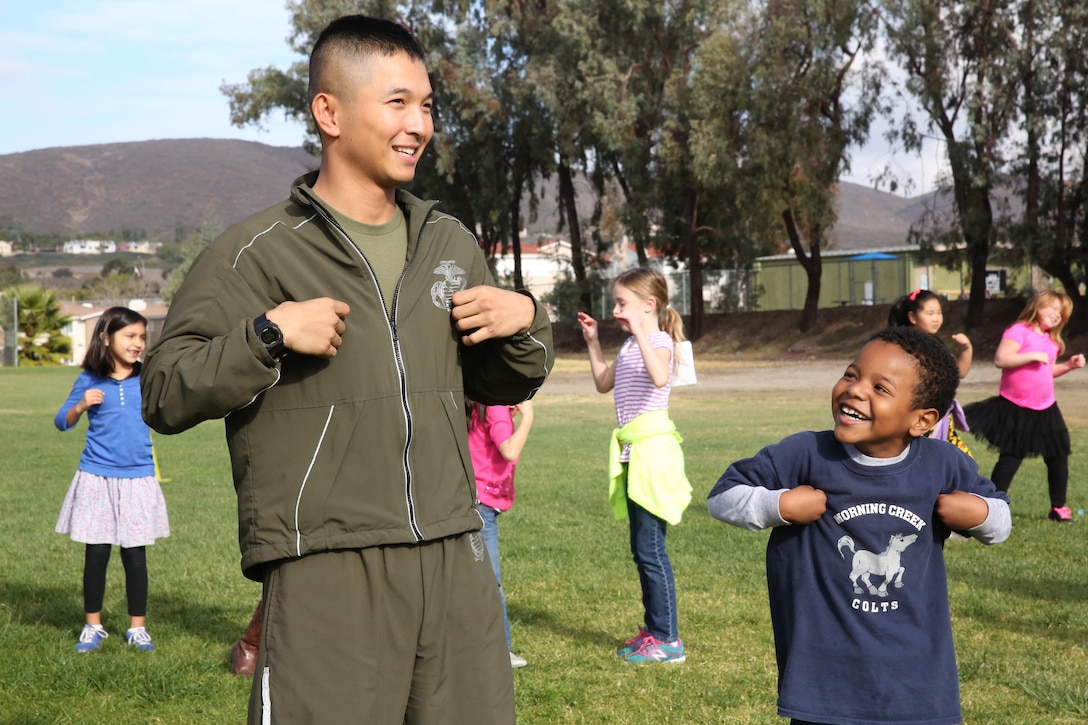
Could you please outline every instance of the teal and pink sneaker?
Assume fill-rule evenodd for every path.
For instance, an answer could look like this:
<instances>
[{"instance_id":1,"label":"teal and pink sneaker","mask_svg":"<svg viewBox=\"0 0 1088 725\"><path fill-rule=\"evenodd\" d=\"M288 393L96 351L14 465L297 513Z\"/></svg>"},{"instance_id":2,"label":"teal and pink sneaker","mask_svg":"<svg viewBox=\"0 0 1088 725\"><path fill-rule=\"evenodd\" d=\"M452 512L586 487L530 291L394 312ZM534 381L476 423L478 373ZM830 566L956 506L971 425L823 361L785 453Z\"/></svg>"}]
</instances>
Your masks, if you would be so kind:
<instances>
[{"instance_id":1,"label":"teal and pink sneaker","mask_svg":"<svg viewBox=\"0 0 1088 725\"><path fill-rule=\"evenodd\" d=\"M640 625L637 635L625 641L623 646L616 650L616 655L622 658L626 658L641 648L646 639L652 638L650 632Z\"/></svg>"},{"instance_id":2,"label":"teal and pink sneaker","mask_svg":"<svg viewBox=\"0 0 1088 725\"><path fill-rule=\"evenodd\" d=\"M625 662L637 664L659 663L663 664L682 663L686 659L683 641L679 638L671 642L662 642L649 635L637 650L625 658Z\"/></svg>"}]
</instances>

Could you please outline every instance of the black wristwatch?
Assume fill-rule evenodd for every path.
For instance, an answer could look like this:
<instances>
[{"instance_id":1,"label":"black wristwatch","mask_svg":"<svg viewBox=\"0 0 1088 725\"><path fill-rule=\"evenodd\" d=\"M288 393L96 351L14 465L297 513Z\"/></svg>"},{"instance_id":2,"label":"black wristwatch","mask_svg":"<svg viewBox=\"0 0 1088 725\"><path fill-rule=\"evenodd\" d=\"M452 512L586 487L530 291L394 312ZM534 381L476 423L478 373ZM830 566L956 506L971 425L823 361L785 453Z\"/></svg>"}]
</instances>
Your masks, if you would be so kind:
<instances>
[{"instance_id":1,"label":"black wristwatch","mask_svg":"<svg viewBox=\"0 0 1088 725\"><path fill-rule=\"evenodd\" d=\"M253 320L254 329L259 339L269 353L274 359L279 360L287 351L282 333L279 327L273 322L267 319L266 314L262 314Z\"/></svg>"}]
</instances>

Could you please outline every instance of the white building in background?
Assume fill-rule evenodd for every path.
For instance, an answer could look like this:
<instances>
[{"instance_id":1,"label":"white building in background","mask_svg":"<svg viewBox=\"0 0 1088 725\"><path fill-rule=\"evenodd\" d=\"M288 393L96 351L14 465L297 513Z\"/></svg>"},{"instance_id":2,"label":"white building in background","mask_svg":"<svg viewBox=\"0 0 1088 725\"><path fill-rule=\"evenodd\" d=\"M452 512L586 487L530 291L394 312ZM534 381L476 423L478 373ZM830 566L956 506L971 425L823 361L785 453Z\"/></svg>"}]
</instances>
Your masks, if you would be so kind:
<instances>
[{"instance_id":1,"label":"white building in background","mask_svg":"<svg viewBox=\"0 0 1088 725\"><path fill-rule=\"evenodd\" d=\"M0 240L0 257L6 257L13 256L15 253L14 244L9 241Z\"/></svg>"},{"instance_id":2,"label":"white building in background","mask_svg":"<svg viewBox=\"0 0 1088 725\"><path fill-rule=\"evenodd\" d=\"M539 238L535 241L530 241L523 236L521 242L521 259L523 280L526 288L539 298L551 292L557 282L566 279L573 279L572 255L570 242L566 239L548 238ZM586 272L609 281L625 270L639 266L636 248L625 240L609 247L602 256L600 265ZM501 282L512 283L514 271L514 255L509 249L505 254L494 257L495 271ZM659 256L656 250L647 250L655 267Z\"/></svg>"},{"instance_id":3,"label":"white building in background","mask_svg":"<svg viewBox=\"0 0 1088 725\"><path fill-rule=\"evenodd\" d=\"M62 251L68 254L81 254L88 255L109 254L117 251L117 247L116 243L112 241L94 240L71 240L63 244Z\"/></svg>"},{"instance_id":4,"label":"white building in background","mask_svg":"<svg viewBox=\"0 0 1088 725\"><path fill-rule=\"evenodd\" d=\"M117 251L125 251L138 254L144 254L151 255L156 253L161 244L157 242L152 242L148 240L142 240L138 241L118 242Z\"/></svg>"},{"instance_id":5,"label":"white building in background","mask_svg":"<svg viewBox=\"0 0 1088 725\"><path fill-rule=\"evenodd\" d=\"M569 241L557 239L540 239L531 242L523 237L521 241L521 259L522 275L525 286L535 296L539 298L551 292L557 281L567 278L573 278L571 249ZM495 272L501 283L512 284L514 273L514 254L509 249L506 254L494 258Z\"/></svg>"},{"instance_id":6,"label":"white building in background","mask_svg":"<svg viewBox=\"0 0 1088 725\"><path fill-rule=\"evenodd\" d=\"M522 276L525 287L540 300L550 294L558 282L574 279L570 241L565 239L543 238L531 242L523 235L521 241L521 256ZM586 271L593 280L591 296L595 314L603 319L609 316L612 307L611 281L625 270L637 267L639 263L637 251L633 243L624 238L608 247L601 255L597 264ZM512 286L514 273L514 255L509 249L506 254L494 256L494 268L500 284ZM678 270L664 270L670 287L670 300L680 291L676 276L687 274L682 262ZM648 249L648 265L663 268L663 262L657 249ZM686 302L680 299L678 310L686 311ZM682 294L687 294L685 282Z\"/></svg>"}]
</instances>

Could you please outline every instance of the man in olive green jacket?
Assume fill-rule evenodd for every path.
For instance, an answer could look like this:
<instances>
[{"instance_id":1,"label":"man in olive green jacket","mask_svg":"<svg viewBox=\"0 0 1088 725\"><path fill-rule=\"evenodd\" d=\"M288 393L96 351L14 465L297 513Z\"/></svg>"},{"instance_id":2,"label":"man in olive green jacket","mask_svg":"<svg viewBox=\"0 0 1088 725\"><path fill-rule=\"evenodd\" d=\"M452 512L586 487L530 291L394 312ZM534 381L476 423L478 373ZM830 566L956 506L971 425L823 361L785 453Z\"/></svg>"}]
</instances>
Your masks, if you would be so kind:
<instances>
[{"instance_id":1,"label":"man in olive green jacket","mask_svg":"<svg viewBox=\"0 0 1088 725\"><path fill-rule=\"evenodd\" d=\"M207 419L224 418L238 500L239 536L244 573L263 582L264 626L250 706L250 722L513 723L512 683L496 584L484 555L463 408L464 393L487 404L514 404L534 395L552 365L550 324L544 310L530 296L496 288L473 234L458 221L402 190L433 133L430 84L419 43L401 25L350 15L325 28L310 58L310 105L324 145L320 171L296 180L289 200L233 226L199 256L174 299L159 342L150 353L142 374L144 416L157 432L176 433Z\"/></svg>"}]
</instances>

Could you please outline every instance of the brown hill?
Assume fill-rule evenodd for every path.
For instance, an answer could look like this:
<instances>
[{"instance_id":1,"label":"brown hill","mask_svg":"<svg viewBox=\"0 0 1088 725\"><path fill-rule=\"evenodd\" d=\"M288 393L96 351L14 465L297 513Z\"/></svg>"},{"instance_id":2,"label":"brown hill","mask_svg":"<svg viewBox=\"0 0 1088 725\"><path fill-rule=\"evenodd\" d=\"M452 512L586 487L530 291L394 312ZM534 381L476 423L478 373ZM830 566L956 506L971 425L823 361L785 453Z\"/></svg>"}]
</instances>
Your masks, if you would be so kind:
<instances>
[{"instance_id":1,"label":"brown hill","mask_svg":"<svg viewBox=\"0 0 1088 725\"><path fill-rule=\"evenodd\" d=\"M74 238L95 233L118 233L128 229L138 237L170 239L199 230L208 214L214 214L223 227L287 197L290 180L318 166L316 160L303 150L237 140L187 139L51 148L0 156L0 226L15 226L22 231Z\"/></svg>"},{"instance_id":2,"label":"brown hill","mask_svg":"<svg viewBox=\"0 0 1088 725\"><path fill-rule=\"evenodd\" d=\"M237 140L185 139L51 148L0 156L0 227L12 227L27 232L75 238L96 233L118 233L128 229L137 236L171 240L199 229L210 212L224 227L287 197L289 181L317 166L317 160L299 148L287 148ZM868 249L903 244L910 225L922 210L921 197L907 199L848 182L840 187L840 221L831 232L833 249ZM553 180L541 182L542 201L530 232L555 233L559 224ZM587 221L593 209L588 184L579 184L580 208Z\"/></svg>"}]
</instances>

